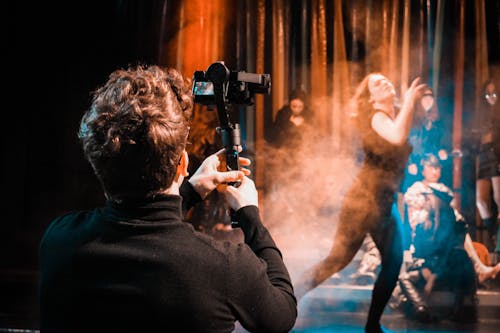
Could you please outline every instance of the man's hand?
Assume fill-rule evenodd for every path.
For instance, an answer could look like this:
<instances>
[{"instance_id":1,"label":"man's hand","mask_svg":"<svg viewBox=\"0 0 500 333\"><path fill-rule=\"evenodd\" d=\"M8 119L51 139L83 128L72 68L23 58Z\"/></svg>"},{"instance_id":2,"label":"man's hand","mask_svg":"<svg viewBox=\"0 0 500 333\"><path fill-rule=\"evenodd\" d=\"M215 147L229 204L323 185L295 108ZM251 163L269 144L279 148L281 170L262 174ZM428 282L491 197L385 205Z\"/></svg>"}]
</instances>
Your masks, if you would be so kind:
<instances>
[{"instance_id":1,"label":"man's hand","mask_svg":"<svg viewBox=\"0 0 500 333\"><path fill-rule=\"evenodd\" d=\"M225 149L222 149L217 152L207 157L193 175L188 181L200 196L203 199L219 185L231 182L241 181L246 176L250 174L250 170L243 168L238 171L226 171L225 166ZM247 166L251 164L250 160L243 157L239 157L239 166Z\"/></svg>"},{"instance_id":2,"label":"man's hand","mask_svg":"<svg viewBox=\"0 0 500 333\"><path fill-rule=\"evenodd\" d=\"M230 185L218 187L218 191L222 193L229 207L236 211L241 208L253 205L258 207L258 193L254 183L251 179L247 177L243 177L241 183L238 187L230 186Z\"/></svg>"}]
</instances>

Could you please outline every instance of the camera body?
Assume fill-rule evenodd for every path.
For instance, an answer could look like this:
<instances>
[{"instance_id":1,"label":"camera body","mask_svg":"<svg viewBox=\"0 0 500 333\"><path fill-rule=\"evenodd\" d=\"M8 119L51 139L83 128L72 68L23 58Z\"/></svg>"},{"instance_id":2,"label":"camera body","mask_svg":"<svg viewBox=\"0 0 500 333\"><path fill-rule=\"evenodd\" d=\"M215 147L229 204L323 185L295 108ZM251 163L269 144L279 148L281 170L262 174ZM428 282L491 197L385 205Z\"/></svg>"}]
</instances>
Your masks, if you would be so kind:
<instances>
[{"instance_id":1,"label":"camera body","mask_svg":"<svg viewBox=\"0 0 500 333\"><path fill-rule=\"evenodd\" d=\"M208 71L195 71L193 77L192 91L195 103L210 106L217 105L216 94L214 86L218 84L222 86L222 97L225 104L230 105L253 105L253 94L269 94L271 86L271 78L270 74L264 74L248 73L244 71L230 71L225 65L223 61L218 61L209 66Z\"/></svg>"}]
</instances>

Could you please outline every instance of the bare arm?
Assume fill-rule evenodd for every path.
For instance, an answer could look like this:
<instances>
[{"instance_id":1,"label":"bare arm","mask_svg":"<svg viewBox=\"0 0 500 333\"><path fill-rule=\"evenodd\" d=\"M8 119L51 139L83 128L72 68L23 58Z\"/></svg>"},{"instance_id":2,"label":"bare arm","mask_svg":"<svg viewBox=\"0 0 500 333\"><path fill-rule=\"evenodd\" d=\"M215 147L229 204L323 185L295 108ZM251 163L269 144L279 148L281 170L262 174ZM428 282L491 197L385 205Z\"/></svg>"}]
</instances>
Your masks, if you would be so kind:
<instances>
[{"instance_id":1,"label":"bare arm","mask_svg":"<svg viewBox=\"0 0 500 333\"><path fill-rule=\"evenodd\" d=\"M414 111L414 104L416 97L421 95L422 91L425 86L424 84L419 84L421 78L416 78L412 83L405 95L404 101L400 111L393 121L385 112L376 112L372 118L372 127L382 138L395 145L402 145L406 140L409 134L412 122Z\"/></svg>"}]
</instances>

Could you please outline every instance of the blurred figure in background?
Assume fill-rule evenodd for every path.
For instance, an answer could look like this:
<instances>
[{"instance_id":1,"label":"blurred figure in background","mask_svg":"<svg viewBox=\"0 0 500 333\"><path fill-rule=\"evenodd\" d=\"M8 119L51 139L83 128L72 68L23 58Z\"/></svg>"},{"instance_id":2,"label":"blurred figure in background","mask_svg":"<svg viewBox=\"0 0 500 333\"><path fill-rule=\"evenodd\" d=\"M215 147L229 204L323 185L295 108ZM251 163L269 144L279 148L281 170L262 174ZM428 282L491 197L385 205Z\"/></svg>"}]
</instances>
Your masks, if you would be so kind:
<instances>
[{"instance_id":1,"label":"blurred figure in background","mask_svg":"<svg viewBox=\"0 0 500 333\"><path fill-rule=\"evenodd\" d=\"M483 225L488 231L489 240L488 245L489 251L500 252L500 241L498 225L500 218L500 111L497 88L493 80L489 79L483 86L481 100L481 107L479 115L479 129L480 133L479 148L477 160L476 201L476 205Z\"/></svg>"},{"instance_id":2,"label":"blurred figure in background","mask_svg":"<svg viewBox=\"0 0 500 333\"><path fill-rule=\"evenodd\" d=\"M275 120L272 127L273 129L270 138L272 144L279 148L288 148L293 149L301 145L304 137L313 133L314 129L314 118L309 106L309 99L306 93L301 89L295 89L290 92L288 98L288 103L281 108L276 114Z\"/></svg>"},{"instance_id":3,"label":"blurred figure in background","mask_svg":"<svg viewBox=\"0 0 500 333\"><path fill-rule=\"evenodd\" d=\"M414 183L405 194L405 202L408 207L409 217L409 222L412 234L410 237L413 244L417 225L424 223L425 224L433 223L429 220L436 217L434 204L426 194L432 194L433 189L437 188L451 196L450 206L453 210L456 221L465 221L460 212L455 207L454 195L451 189L441 182L442 166L440 161L434 154L426 154L421 162L422 173L423 179ZM495 279L500 270L500 263L493 266L488 265L488 258L484 258L484 252L478 253L477 249L485 246L480 243L473 241L468 231L464 239L464 247L472 261L477 275L478 282L481 284L486 281L491 279Z\"/></svg>"},{"instance_id":4,"label":"blurred figure in background","mask_svg":"<svg viewBox=\"0 0 500 333\"><path fill-rule=\"evenodd\" d=\"M308 181L304 171L303 165L311 152L311 143L313 143L318 132L316 128L313 113L309 106L309 98L303 89L296 89L289 92L288 103L278 110L271 128L271 132L269 136L269 144L265 149L266 161L266 188L268 203L274 207L280 206L281 210L275 210L270 214L276 214L276 218L269 219L275 221L290 221L296 219L298 215L297 211L302 209L304 197L297 193L304 193L304 183ZM288 166L285 171L284 165Z\"/></svg>"},{"instance_id":5,"label":"blurred figure in background","mask_svg":"<svg viewBox=\"0 0 500 333\"><path fill-rule=\"evenodd\" d=\"M477 315L475 306L476 280L480 282L493 278L500 272L500 265L493 267L486 266L479 258L467 230L467 226L462 216L455 207L454 200L454 195L450 188L440 181L442 166L437 156L429 153L424 156L420 163L423 179L410 186L404 196L405 202L408 207L408 217L411 230L411 248L413 253L414 265L405 272L400 280L400 286L408 300L412 303L414 315L418 320L424 321L433 320L435 315L428 310L426 299L434 289L444 289L452 291L455 296L455 301L450 318L461 321L476 321ZM464 310L466 301L471 307L470 311Z\"/></svg>"},{"instance_id":6,"label":"blurred figure in background","mask_svg":"<svg viewBox=\"0 0 500 333\"><path fill-rule=\"evenodd\" d=\"M426 85L422 96L416 104L414 123L410 132L409 141L413 148L408 161L404 180L402 184L401 192L405 193L408 187L420 179L421 170L419 170L420 161L427 153L431 153L438 157L443 168L443 173L442 182L451 186L452 169L451 168L451 160L449 153L451 146L451 138L440 115L435 97L433 91L430 86Z\"/></svg>"}]
</instances>

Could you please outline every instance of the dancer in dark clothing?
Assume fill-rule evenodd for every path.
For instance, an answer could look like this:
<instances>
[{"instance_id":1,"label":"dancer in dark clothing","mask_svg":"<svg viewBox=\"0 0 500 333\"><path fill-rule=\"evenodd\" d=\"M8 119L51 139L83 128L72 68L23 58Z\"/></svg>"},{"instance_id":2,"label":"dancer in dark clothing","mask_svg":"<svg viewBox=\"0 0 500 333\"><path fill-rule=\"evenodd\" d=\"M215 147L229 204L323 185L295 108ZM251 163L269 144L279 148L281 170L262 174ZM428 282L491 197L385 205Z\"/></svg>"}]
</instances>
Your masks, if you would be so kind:
<instances>
[{"instance_id":1,"label":"dancer in dark clothing","mask_svg":"<svg viewBox=\"0 0 500 333\"><path fill-rule=\"evenodd\" d=\"M369 333L386 331L379 322L383 312L397 282L402 262L403 252L401 221L394 197L404 173L404 170L411 147L407 141L412 121L414 100L420 94L423 87L418 78L413 81L407 92L400 111L396 114L394 105L395 91L393 84L382 74L372 73L365 77L358 87L354 96L356 109L354 113L361 136L365 159L360 171L343 200L333 245L327 257L302 274L295 287L296 295L299 299L333 274L343 269L352 259L362 244L367 232L372 236L381 254L381 270L374 286L371 303L365 329Z\"/></svg>"}]
</instances>

